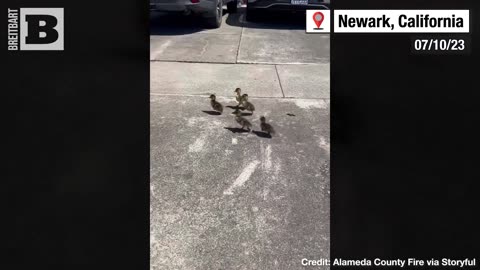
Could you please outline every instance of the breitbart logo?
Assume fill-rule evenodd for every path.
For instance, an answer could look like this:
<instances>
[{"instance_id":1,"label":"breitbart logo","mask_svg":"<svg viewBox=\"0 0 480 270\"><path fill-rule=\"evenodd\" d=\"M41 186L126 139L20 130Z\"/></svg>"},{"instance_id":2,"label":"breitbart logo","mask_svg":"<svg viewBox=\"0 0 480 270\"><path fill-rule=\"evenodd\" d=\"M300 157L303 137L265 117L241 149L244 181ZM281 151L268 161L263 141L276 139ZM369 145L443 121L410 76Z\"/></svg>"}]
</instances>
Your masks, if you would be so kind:
<instances>
[{"instance_id":1,"label":"breitbart logo","mask_svg":"<svg viewBox=\"0 0 480 270\"><path fill-rule=\"evenodd\" d=\"M41 51L45 50L54 51L59 51L64 50L64 8L24 8L14 9L8 8L8 50L16 51L17 50L32 50Z\"/></svg>"}]
</instances>

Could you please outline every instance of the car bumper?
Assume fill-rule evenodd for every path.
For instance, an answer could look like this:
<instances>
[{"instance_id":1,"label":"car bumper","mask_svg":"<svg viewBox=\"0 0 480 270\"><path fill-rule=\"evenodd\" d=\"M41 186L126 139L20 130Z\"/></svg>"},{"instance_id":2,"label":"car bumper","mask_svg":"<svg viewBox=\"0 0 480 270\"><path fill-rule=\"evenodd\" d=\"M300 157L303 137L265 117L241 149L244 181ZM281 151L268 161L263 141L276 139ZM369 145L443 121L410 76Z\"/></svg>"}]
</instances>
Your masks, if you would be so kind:
<instances>
[{"instance_id":1,"label":"car bumper","mask_svg":"<svg viewBox=\"0 0 480 270\"><path fill-rule=\"evenodd\" d=\"M291 0L248 0L247 6L249 9L282 10L295 10L318 9L330 9L330 0L308 0L308 5L297 5L291 4Z\"/></svg>"},{"instance_id":2,"label":"car bumper","mask_svg":"<svg viewBox=\"0 0 480 270\"><path fill-rule=\"evenodd\" d=\"M150 10L161 11L173 12L177 12L192 11L196 13L201 13L209 11L215 10L215 4L213 0L201 0L197 3L193 3L189 0L158 0L156 1L150 1Z\"/></svg>"}]
</instances>

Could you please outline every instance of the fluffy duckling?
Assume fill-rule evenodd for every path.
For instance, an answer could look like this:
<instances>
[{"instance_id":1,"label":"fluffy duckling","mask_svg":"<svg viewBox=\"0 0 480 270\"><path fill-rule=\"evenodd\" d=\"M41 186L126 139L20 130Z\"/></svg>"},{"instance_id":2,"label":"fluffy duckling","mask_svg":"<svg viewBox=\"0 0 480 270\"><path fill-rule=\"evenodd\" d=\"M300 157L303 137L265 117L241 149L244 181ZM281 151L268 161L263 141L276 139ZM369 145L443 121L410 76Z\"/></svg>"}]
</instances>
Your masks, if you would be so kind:
<instances>
[{"instance_id":1,"label":"fluffy duckling","mask_svg":"<svg viewBox=\"0 0 480 270\"><path fill-rule=\"evenodd\" d=\"M241 104L243 100L242 99L241 90L240 88L236 88L234 91L236 94L236 98L235 96L237 103L238 101L238 105L240 105Z\"/></svg>"},{"instance_id":2,"label":"fluffy duckling","mask_svg":"<svg viewBox=\"0 0 480 270\"><path fill-rule=\"evenodd\" d=\"M250 102L248 100L248 95L243 93L242 98L243 103L242 103L245 109L245 110L249 111L253 113L253 112L255 109L254 105Z\"/></svg>"},{"instance_id":3,"label":"fluffy duckling","mask_svg":"<svg viewBox=\"0 0 480 270\"><path fill-rule=\"evenodd\" d=\"M241 116L239 112L237 112L235 118L236 122L240 124L242 127L243 130L246 126L248 130L249 131L251 132L251 130L252 125L248 120Z\"/></svg>"},{"instance_id":4,"label":"fluffy duckling","mask_svg":"<svg viewBox=\"0 0 480 270\"><path fill-rule=\"evenodd\" d=\"M211 106L213 109L214 110L220 113L220 115L223 111L223 107L222 104L217 101L216 100L216 96L214 94L210 95L211 102L210 100Z\"/></svg>"},{"instance_id":5,"label":"fluffy duckling","mask_svg":"<svg viewBox=\"0 0 480 270\"><path fill-rule=\"evenodd\" d=\"M273 134L271 135L275 134L275 132L273 128L270 124L266 123L266 119L263 115L262 117L260 117L261 124L260 126L262 131L265 132L270 135Z\"/></svg>"}]
</instances>

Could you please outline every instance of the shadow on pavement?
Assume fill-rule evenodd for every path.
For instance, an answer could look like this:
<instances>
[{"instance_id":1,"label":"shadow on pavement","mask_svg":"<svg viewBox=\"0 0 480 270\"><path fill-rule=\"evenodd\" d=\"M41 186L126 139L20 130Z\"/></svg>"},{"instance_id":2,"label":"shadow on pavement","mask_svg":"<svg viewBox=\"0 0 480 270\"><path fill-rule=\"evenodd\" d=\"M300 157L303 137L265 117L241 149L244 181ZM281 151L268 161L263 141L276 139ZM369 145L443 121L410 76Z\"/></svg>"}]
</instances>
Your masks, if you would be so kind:
<instances>
[{"instance_id":1,"label":"shadow on pavement","mask_svg":"<svg viewBox=\"0 0 480 270\"><path fill-rule=\"evenodd\" d=\"M179 13L167 13L155 11L151 11L150 14L149 29L150 27L150 35L185 35L203 31L206 30L210 30L204 26L204 22L202 17L194 14L186 15ZM223 16L227 16L227 12L225 8L224 11Z\"/></svg>"},{"instance_id":2,"label":"shadow on pavement","mask_svg":"<svg viewBox=\"0 0 480 270\"><path fill-rule=\"evenodd\" d=\"M239 128L223 127L226 129L232 132L233 133L248 133L249 131L245 129Z\"/></svg>"},{"instance_id":3,"label":"shadow on pavement","mask_svg":"<svg viewBox=\"0 0 480 270\"><path fill-rule=\"evenodd\" d=\"M231 26L248 28L265 29L292 30L304 30L306 25L304 12L299 12L277 11L274 12L268 11L263 12L261 18L254 22L246 21L246 8L239 8L237 13L229 15L226 20L226 23Z\"/></svg>"},{"instance_id":4,"label":"shadow on pavement","mask_svg":"<svg viewBox=\"0 0 480 270\"><path fill-rule=\"evenodd\" d=\"M267 138L271 139L273 137L269 134L264 132L258 131L252 131L252 133L253 133L259 137L263 138Z\"/></svg>"},{"instance_id":5,"label":"shadow on pavement","mask_svg":"<svg viewBox=\"0 0 480 270\"><path fill-rule=\"evenodd\" d=\"M237 105L235 106L227 105L226 107L237 110L237 109L242 110L243 110L243 107L241 107Z\"/></svg>"},{"instance_id":6,"label":"shadow on pavement","mask_svg":"<svg viewBox=\"0 0 480 270\"><path fill-rule=\"evenodd\" d=\"M238 8L238 12L230 14L224 9L224 16L227 16L225 21L221 28L225 26L225 22L228 26L262 29L297 30L301 30L305 29L305 16L303 12L293 13L283 11L281 12L265 12L259 21L253 22L246 21L246 12L245 8ZM187 15L171 13L155 12L150 12L150 35L186 35L212 29L204 27L203 17L196 15Z\"/></svg>"},{"instance_id":7,"label":"shadow on pavement","mask_svg":"<svg viewBox=\"0 0 480 270\"><path fill-rule=\"evenodd\" d=\"M272 139L271 138L273 137L269 134L261 131L257 131L253 130L251 132L259 137L264 138ZM226 129L232 132L233 133L249 133L249 131L245 129L239 128L223 127Z\"/></svg>"},{"instance_id":8,"label":"shadow on pavement","mask_svg":"<svg viewBox=\"0 0 480 270\"><path fill-rule=\"evenodd\" d=\"M203 111L202 109L202 113L203 112L210 115L221 115L221 113L216 111Z\"/></svg>"}]
</instances>

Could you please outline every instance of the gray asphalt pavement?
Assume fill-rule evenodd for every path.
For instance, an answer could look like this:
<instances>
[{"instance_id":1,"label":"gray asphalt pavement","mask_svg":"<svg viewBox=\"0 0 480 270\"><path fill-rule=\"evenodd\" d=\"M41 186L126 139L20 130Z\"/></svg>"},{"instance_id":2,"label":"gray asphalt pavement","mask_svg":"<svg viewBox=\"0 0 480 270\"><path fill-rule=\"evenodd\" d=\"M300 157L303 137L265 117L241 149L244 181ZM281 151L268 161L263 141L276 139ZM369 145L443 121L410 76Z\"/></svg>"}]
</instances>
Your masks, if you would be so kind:
<instances>
[{"instance_id":1,"label":"gray asphalt pavement","mask_svg":"<svg viewBox=\"0 0 480 270\"><path fill-rule=\"evenodd\" d=\"M221 28L206 30L201 28L197 19L152 14L151 26L151 269L198 269L203 270L256 269L305 269L301 264L302 258L323 259L329 257L330 136L329 59L328 35L306 35L301 23L267 21L253 24L244 21L244 13L241 9L238 14L226 14ZM227 106L236 105L233 90L240 86L249 96L256 109L252 116L245 116L253 125L253 132L242 131ZM213 92L225 107L223 115L212 115L208 97ZM260 132L259 118L262 114L275 129L277 133L271 138ZM327 269L327 267L312 267L316 269Z\"/></svg>"}]
</instances>

